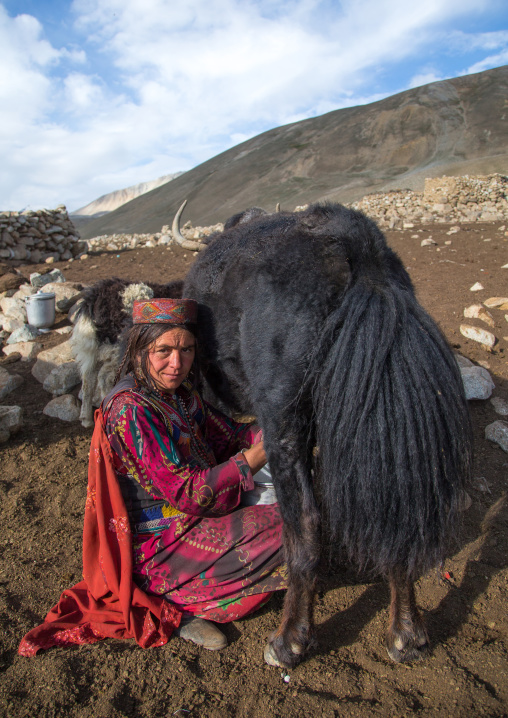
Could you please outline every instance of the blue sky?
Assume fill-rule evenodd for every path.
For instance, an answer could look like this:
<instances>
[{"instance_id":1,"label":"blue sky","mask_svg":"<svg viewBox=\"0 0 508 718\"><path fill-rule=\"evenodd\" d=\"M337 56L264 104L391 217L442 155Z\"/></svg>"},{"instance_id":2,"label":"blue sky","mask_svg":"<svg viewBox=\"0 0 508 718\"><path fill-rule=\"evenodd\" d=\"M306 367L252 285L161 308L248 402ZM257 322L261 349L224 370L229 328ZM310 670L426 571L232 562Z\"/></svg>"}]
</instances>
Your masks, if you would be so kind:
<instances>
[{"instance_id":1,"label":"blue sky","mask_svg":"<svg viewBox=\"0 0 508 718\"><path fill-rule=\"evenodd\" d=\"M393 0L74 0L0 0L0 210L58 206L62 202L72 211L108 192L192 167L242 141L271 128L336 109L371 102L418 85L508 64L508 0L426 0L422 3Z\"/></svg>"}]
</instances>

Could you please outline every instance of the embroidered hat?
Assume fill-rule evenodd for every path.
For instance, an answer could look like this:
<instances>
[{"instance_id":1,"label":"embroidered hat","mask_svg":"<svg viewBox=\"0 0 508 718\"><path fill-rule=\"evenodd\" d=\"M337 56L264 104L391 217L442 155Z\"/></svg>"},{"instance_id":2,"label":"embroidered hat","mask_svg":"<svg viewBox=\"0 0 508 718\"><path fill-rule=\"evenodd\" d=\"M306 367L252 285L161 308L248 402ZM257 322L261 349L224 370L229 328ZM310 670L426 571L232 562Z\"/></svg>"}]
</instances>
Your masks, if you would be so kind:
<instances>
[{"instance_id":1,"label":"embroidered hat","mask_svg":"<svg viewBox=\"0 0 508 718\"><path fill-rule=\"evenodd\" d=\"M196 301L191 299L153 299L146 301L135 301L133 305L133 324L163 323L178 324L194 324L197 320L197 310L198 306Z\"/></svg>"}]
</instances>

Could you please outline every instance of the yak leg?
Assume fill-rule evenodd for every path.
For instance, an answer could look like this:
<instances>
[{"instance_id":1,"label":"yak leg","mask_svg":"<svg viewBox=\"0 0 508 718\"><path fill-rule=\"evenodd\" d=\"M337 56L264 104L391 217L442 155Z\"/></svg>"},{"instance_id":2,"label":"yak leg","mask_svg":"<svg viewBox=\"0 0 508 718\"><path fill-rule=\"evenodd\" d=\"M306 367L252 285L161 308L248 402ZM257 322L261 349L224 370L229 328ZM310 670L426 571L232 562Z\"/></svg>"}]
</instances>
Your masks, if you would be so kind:
<instances>
[{"instance_id":1,"label":"yak leg","mask_svg":"<svg viewBox=\"0 0 508 718\"><path fill-rule=\"evenodd\" d=\"M409 662L421 659L429 652L428 639L423 619L416 605L414 583L401 572L391 571L389 578L391 595L390 616L390 625L386 638L386 645L389 656L396 662Z\"/></svg>"},{"instance_id":2,"label":"yak leg","mask_svg":"<svg viewBox=\"0 0 508 718\"><path fill-rule=\"evenodd\" d=\"M298 663L311 643L313 636L313 606L317 569L320 557L320 518L312 490L310 470L301 462L295 462L296 447L294 452L288 450L287 446L278 450L275 458L270 457L270 466L273 472L276 491L281 512L284 522L284 547L288 573L288 588L285 597L283 615L278 629L266 646L264 656L267 664L292 667Z\"/></svg>"}]
</instances>

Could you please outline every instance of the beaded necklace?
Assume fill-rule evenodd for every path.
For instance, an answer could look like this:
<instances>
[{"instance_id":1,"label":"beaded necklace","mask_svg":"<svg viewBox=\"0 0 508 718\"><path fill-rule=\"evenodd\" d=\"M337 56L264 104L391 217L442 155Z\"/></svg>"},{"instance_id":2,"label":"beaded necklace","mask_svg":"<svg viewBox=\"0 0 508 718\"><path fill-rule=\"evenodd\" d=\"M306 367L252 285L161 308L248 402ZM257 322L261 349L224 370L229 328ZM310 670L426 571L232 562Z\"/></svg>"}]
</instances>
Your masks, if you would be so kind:
<instances>
[{"instance_id":1,"label":"beaded necklace","mask_svg":"<svg viewBox=\"0 0 508 718\"><path fill-rule=\"evenodd\" d=\"M172 396L176 401L180 415L188 430L191 444L191 453L203 469L209 468L214 465L210 460L208 456L208 449L197 434L194 427L194 423L190 415L184 400L176 391ZM156 408L161 412L169 432L170 432L170 421L166 413L165 406L168 400L168 396L156 389L143 388L143 393L146 399Z\"/></svg>"}]
</instances>

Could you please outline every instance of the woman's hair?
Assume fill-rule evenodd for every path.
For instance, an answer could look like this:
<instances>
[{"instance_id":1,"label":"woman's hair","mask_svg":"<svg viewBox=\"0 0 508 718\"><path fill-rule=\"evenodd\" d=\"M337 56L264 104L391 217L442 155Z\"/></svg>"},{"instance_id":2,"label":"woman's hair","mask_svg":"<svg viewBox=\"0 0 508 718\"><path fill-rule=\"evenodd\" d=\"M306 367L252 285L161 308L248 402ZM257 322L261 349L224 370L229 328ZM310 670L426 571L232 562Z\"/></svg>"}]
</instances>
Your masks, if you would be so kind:
<instances>
[{"instance_id":1,"label":"woman's hair","mask_svg":"<svg viewBox=\"0 0 508 718\"><path fill-rule=\"evenodd\" d=\"M132 325L127 336L127 344L122 361L115 377L115 384L127 373L132 372L147 387L152 390L156 390L156 385L150 373L149 352L158 338L168 331L174 329L184 329L188 331L194 336L196 344L195 356L189 376L194 388L198 386L200 378L197 335L197 326L192 324L186 325L162 323L145 324L141 323Z\"/></svg>"}]
</instances>

